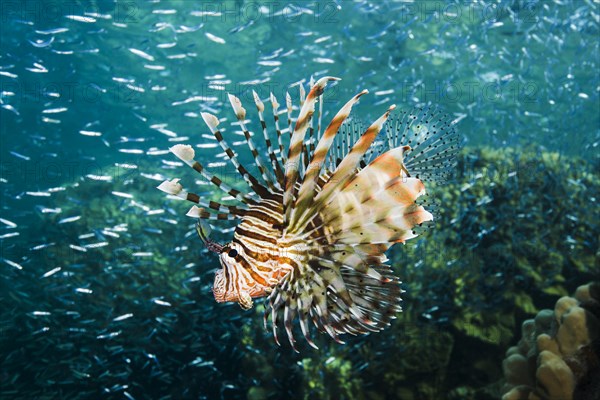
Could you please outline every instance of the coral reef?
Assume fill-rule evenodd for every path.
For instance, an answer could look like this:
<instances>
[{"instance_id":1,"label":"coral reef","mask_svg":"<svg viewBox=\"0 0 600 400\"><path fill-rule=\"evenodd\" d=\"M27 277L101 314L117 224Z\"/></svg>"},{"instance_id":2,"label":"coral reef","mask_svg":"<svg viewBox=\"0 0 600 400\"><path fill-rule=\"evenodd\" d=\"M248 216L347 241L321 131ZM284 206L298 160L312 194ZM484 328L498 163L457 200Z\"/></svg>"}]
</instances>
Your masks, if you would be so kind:
<instances>
[{"instance_id":1,"label":"coral reef","mask_svg":"<svg viewBox=\"0 0 600 400\"><path fill-rule=\"evenodd\" d=\"M522 326L522 337L517 346L513 346L507 351L503 366L506 382L503 400L551 400L596 399L600 398L600 384L598 378L600 371L600 282L594 282L578 288L574 297L563 297L558 300L553 310L541 310L534 319L526 320Z\"/></svg>"},{"instance_id":2,"label":"coral reef","mask_svg":"<svg viewBox=\"0 0 600 400\"><path fill-rule=\"evenodd\" d=\"M598 212L597 199L600 193L597 176L589 172L594 168L581 160L561 159L558 154L530 150L522 151L508 149L496 150L484 149L469 149L459 161L459 170L455 180L434 191L433 195L442 206L437 216L438 227L415 245L397 248L393 258L410 290L407 295L418 293L423 314L429 319L445 322L452 316L452 324L467 335L478 337L487 342L506 343L511 339L514 322L511 317L515 304L523 315L536 313L537 309L533 297L549 302L552 295L566 295L564 283L588 278L597 271L596 258L598 254L598 226L591 216ZM490 333L485 329L493 325L497 331Z\"/></svg>"}]
</instances>

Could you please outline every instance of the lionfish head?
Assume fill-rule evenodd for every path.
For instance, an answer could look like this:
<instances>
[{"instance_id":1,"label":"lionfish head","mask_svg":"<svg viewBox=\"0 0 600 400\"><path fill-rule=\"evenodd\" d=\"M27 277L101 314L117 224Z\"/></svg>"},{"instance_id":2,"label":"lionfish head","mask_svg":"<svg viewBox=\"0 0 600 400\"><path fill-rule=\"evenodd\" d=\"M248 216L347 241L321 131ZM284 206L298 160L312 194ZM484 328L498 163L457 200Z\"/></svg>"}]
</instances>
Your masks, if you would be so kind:
<instances>
[{"instance_id":1,"label":"lionfish head","mask_svg":"<svg viewBox=\"0 0 600 400\"><path fill-rule=\"evenodd\" d=\"M251 309L253 305L252 297L261 297L265 295L264 289L261 289L258 285L248 286L243 286L239 284L246 280L244 262L246 256L242 247L232 242L223 246L219 254L219 261L223 269L216 271L213 288L213 293L217 302L238 302L243 309Z\"/></svg>"},{"instance_id":2,"label":"lionfish head","mask_svg":"<svg viewBox=\"0 0 600 400\"><path fill-rule=\"evenodd\" d=\"M253 305L252 297L261 297L265 295L265 290L258 285L254 284L252 279L249 280L245 273L245 269L244 265L246 257L243 247L233 241L224 245L222 245L209 238L210 231L210 227L206 222L199 220L196 226L197 233L208 250L219 255L219 259L222 269L217 271L216 270L213 288L213 293L217 302L238 302L243 309L250 309ZM240 283L250 281L250 285L242 286Z\"/></svg>"}]
</instances>

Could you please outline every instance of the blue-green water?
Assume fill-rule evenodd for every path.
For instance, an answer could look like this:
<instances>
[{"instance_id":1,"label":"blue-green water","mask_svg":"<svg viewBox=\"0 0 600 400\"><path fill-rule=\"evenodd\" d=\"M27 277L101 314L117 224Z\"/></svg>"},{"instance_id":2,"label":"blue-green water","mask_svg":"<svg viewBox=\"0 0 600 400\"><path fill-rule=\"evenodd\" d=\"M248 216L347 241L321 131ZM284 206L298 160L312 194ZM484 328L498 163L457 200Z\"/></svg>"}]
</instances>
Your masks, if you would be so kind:
<instances>
[{"instance_id":1,"label":"blue-green water","mask_svg":"<svg viewBox=\"0 0 600 400\"><path fill-rule=\"evenodd\" d=\"M279 398L498 398L503 351L518 339L521 320L597 273L598 236L597 178L600 131L599 23L600 7L597 1L403 2L384 1L260 2L195 2L187 0L98 2L8 1L1 2L0 105L1 216L0 315L0 397L10 399L114 399ZM298 356L285 346L277 348L263 328L260 313L244 312L236 305L215 304L210 289L217 260L203 250L181 203L166 199L154 188L164 178L182 177L188 185L203 183L163 151L176 143L204 144L213 143L199 115L203 110L233 120L226 93L234 93L253 112L252 89L265 101L272 91L283 106L286 90L297 100L297 83L326 75L343 78L325 94L325 120L353 95L365 88L370 90L355 109L358 118L374 119L393 103L404 109L432 103L455 118L466 146L457 193L438 206L454 213L439 230L449 238L434 245L436 265L411 244L395 250L391 258L408 291L403 313L389 330L339 346L321 338L319 352L306 348ZM199 158L232 180L215 148L198 149ZM473 210L484 208L494 217L483 222ZM470 267L476 272L476 283L461 280ZM547 253L560 258L551 269L544 264ZM535 260L522 261L522 254L540 253ZM469 244L450 251L452 240ZM519 174L519 185L510 185L512 173ZM199 193L210 196L210 187L200 185ZM493 234L511 241L506 248Z\"/></svg>"}]
</instances>

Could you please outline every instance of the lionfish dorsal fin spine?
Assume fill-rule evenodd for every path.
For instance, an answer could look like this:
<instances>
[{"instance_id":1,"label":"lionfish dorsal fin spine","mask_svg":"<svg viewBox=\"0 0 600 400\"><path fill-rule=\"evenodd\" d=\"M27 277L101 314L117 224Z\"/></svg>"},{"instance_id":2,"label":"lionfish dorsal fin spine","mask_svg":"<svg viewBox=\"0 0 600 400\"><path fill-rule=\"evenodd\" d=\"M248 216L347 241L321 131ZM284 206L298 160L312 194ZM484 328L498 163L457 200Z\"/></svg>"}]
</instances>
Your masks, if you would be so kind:
<instances>
[{"instance_id":1,"label":"lionfish dorsal fin spine","mask_svg":"<svg viewBox=\"0 0 600 400\"><path fill-rule=\"evenodd\" d=\"M271 91L270 95L270 99L272 107L273 116L274 122L277 138L279 150L279 156L282 164L285 165L286 159L286 155L284 151L284 147L283 143L282 134L279 123L279 114L278 107L279 109L279 104L275 96ZM283 189L283 182L282 187ZM283 170L282 173L283 176Z\"/></svg>"},{"instance_id":2,"label":"lionfish dorsal fin spine","mask_svg":"<svg viewBox=\"0 0 600 400\"><path fill-rule=\"evenodd\" d=\"M288 159L285 170L285 190L283 200L284 219L283 224L286 225L289 219L289 215L294 194L294 189L299 173L299 163L302 152L304 139L309 123L309 121L313 114L316 100L323 92L325 87L329 81L340 80L338 78L327 76L319 79L311 89L300 111L292 136L288 153Z\"/></svg>"},{"instance_id":3,"label":"lionfish dorsal fin spine","mask_svg":"<svg viewBox=\"0 0 600 400\"><path fill-rule=\"evenodd\" d=\"M290 137L291 137L292 133L292 120L293 102L290 94L286 90L286 108L287 114L288 120L287 118L288 125L287 132ZM287 160L287 155L284 151L284 153L282 153L282 158L286 160Z\"/></svg>"},{"instance_id":4,"label":"lionfish dorsal fin spine","mask_svg":"<svg viewBox=\"0 0 600 400\"><path fill-rule=\"evenodd\" d=\"M247 143L257 167L264 181L271 190L276 190L275 184L271 178L267 168L266 169L265 164L259 154L256 146L252 138L250 133L245 124L245 120L246 110L242 107L241 102L237 97L231 94L228 94L229 100L235 113ZM262 198L270 196L268 190L261 193L257 192Z\"/></svg>"},{"instance_id":5,"label":"lionfish dorsal fin spine","mask_svg":"<svg viewBox=\"0 0 600 400\"><path fill-rule=\"evenodd\" d=\"M303 181L298 193L298 197L295 204L290 224L289 230L293 231L301 227L300 223L309 210L309 204L316 195L316 183L322 169L325 159L337 133L344 122L348 117L354 104L358 102L360 97L368 92L368 90L364 90L357 94L340 109L325 130L314 152Z\"/></svg>"},{"instance_id":6,"label":"lionfish dorsal fin spine","mask_svg":"<svg viewBox=\"0 0 600 400\"><path fill-rule=\"evenodd\" d=\"M343 187L352 177L352 173L358 166L363 156L375 139L377 135L381 130L390 113L395 107L395 105L391 105L386 112L371 125L354 145L348 154L343 159L332 176L319 194L315 198L315 203L319 204L321 200L326 200L337 190Z\"/></svg>"},{"instance_id":7,"label":"lionfish dorsal fin spine","mask_svg":"<svg viewBox=\"0 0 600 400\"><path fill-rule=\"evenodd\" d=\"M299 98L300 103L300 107L303 107L304 103L306 99L306 92L303 84L302 81L299 84L299 92L300 100ZM311 85L311 89L313 86L315 85Z\"/></svg>"},{"instance_id":8,"label":"lionfish dorsal fin spine","mask_svg":"<svg viewBox=\"0 0 600 400\"><path fill-rule=\"evenodd\" d=\"M308 140L305 140L303 146L303 160L302 165L303 169L301 174L304 175L308 167L310 160L311 155L313 154L314 148L314 109L313 114L309 119L308 134ZM315 82L313 76L311 76L309 82L310 87L312 88ZM320 103L320 97L316 97L316 102Z\"/></svg>"},{"instance_id":9,"label":"lionfish dorsal fin spine","mask_svg":"<svg viewBox=\"0 0 600 400\"><path fill-rule=\"evenodd\" d=\"M283 188L283 171L278 159L274 152L271 140L269 136L266 123L264 117L264 104L261 100L258 94L253 90L253 96L257 109L265 143L267 147L267 152L269 156L276 178L276 183L279 188Z\"/></svg>"}]
</instances>

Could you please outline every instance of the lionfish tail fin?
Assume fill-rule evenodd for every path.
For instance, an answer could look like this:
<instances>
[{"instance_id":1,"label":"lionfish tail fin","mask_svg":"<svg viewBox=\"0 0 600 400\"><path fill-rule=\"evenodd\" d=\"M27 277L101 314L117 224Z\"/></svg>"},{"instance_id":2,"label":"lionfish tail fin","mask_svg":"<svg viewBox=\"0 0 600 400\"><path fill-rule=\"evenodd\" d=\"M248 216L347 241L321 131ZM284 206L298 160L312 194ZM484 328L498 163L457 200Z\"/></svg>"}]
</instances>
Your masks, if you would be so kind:
<instances>
[{"instance_id":1,"label":"lionfish tail fin","mask_svg":"<svg viewBox=\"0 0 600 400\"><path fill-rule=\"evenodd\" d=\"M391 118L387 126L386 132L389 148L394 148L401 145L408 145L412 150L405 155L404 163L410 175L426 182L433 182L442 183L452 178L457 161L456 156L460 150L461 144L460 136L455 128L455 123L452 117L435 109L425 107L399 113Z\"/></svg>"}]
</instances>

